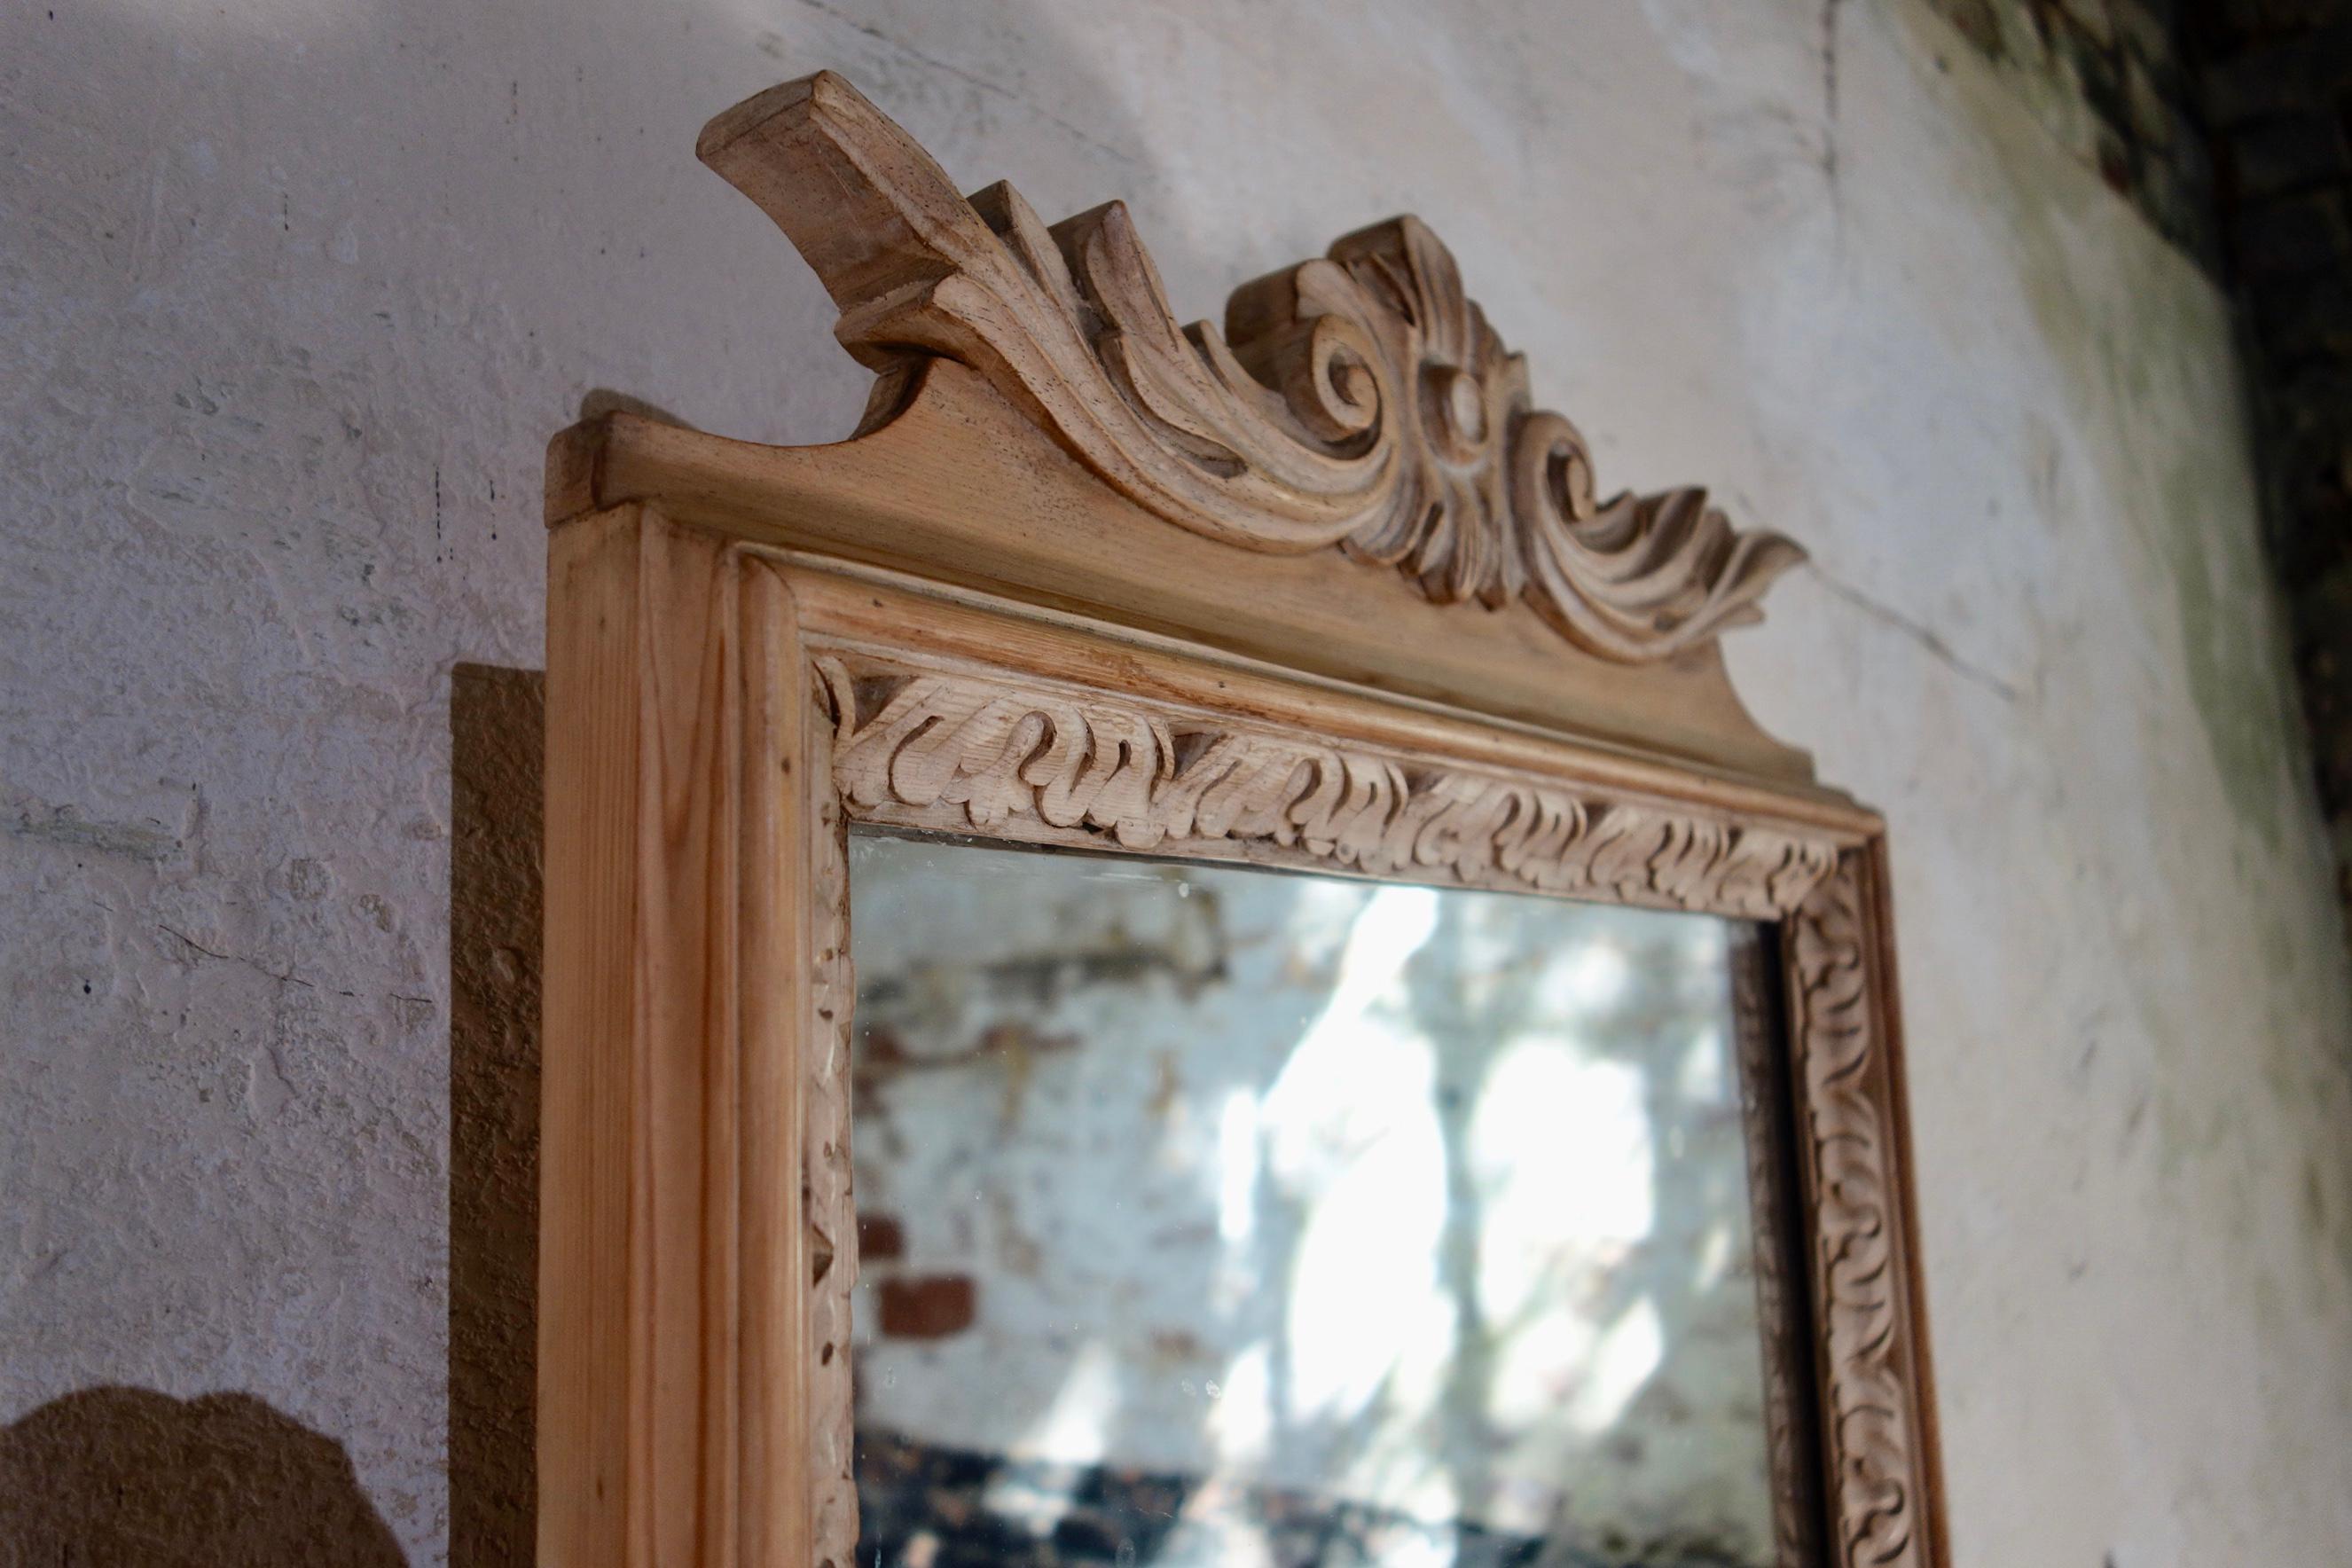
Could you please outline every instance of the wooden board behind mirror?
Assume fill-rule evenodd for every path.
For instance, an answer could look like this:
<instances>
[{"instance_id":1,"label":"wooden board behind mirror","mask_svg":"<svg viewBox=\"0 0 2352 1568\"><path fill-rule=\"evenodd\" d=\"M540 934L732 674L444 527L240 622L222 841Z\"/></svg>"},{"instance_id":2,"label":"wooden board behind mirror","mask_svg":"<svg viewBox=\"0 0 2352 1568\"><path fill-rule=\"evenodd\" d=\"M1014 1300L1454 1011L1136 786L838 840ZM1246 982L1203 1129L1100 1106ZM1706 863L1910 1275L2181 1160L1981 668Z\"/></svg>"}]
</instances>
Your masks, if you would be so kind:
<instances>
[{"instance_id":1,"label":"wooden board behind mirror","mask_svg":"<svg viewBox=\"0 0 2352 1568\"><path fill-rule=\"evenodd\" d=\"M1947 1564L1920 1289L1881 824L1745 715L1717 643L1801 552L1780 535L1738 529L1693 489L1603 499L1576 427L1544 410L1425 226L1393 219L1234 295L1222 327L1178 328L1135 229L1116 205L1048 227L1005 185L964 198L922 150L842 79L826 73L765 92L711 121L700 154L778 220L842 306L842 342L878 374L864 429L834 447L769 448L616 413L559 435L551 448L546 1044L543 1069L539 1510L545 1563L821 1568L1003 1563Z\"/></svg>"}]
</instances>

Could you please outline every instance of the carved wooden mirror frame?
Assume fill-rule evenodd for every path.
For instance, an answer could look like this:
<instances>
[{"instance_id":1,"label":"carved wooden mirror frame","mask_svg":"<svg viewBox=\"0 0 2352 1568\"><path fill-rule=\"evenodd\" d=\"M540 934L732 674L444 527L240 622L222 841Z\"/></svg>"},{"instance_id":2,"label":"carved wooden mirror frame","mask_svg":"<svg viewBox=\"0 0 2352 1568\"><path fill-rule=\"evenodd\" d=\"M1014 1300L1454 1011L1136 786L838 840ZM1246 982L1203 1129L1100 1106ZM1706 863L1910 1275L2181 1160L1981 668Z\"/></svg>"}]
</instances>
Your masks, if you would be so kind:
<instances>
[{"instance_id":1,"label":"carved wooden mirror frame","mask_svg":"<svg viewBox=\"0 0 2352 1568\"><path fill-rule=\"evenodd\" d=\"M1463 293L1451 255L1413 218L1394 219L1233 295L1223 328L1179 329L1122 206L1046 226L1003 184L966 199L908 137L838 77L824 73L759 95L712 121L698 151L783 227L841 307L840 340L879 375L860 434L829 447L769 448L619 413L564 431L550 448L549 729L537 1508L542 1563L848 1567L855 1537L848 1316L856 1244L849 1159L846 830L853 821L1023 843L1238 861L1697 910L1766 922L1778 964L1748 1004L1782 1011L1785 1050L1748 1077L1757 1113L1784 1127L1795 1219L1786 1256L1759 1244L1761 1291L1802 1347L1768 1389L1783 1562L1943 1566L1937 1444L1917 1261L1882 824L1753 725L1730 689L1716 640L1801 552L1779 535L1736 532L1698 490L1597 500L1586 446L1565 418L1530 406L1527 374Z\"/></svg>"}]
</instances>

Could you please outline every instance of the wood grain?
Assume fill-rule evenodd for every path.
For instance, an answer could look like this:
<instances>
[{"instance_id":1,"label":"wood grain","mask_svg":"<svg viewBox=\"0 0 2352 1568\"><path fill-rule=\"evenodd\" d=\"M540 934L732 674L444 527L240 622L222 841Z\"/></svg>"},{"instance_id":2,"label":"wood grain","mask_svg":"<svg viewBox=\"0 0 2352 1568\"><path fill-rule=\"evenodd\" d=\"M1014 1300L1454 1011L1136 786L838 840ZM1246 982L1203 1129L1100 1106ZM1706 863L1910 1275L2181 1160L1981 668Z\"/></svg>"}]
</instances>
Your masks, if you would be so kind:
<instances>
[{"instance_id":1,"label":"wood grain","mask_svg":"<svg viewBox=\"0 0 2352 1568\"><path fill-rule=\"evenodd\" d=\"M1775 782L1811 780L1811 758L1759 729L1735 695L1715 641L1643 665L1612 664L1559 639L1523 601L1489 611L1433 604L1396 574L1366 572L1336 549L1307 554L1248 554L1160 521L1102 484L966 366L933 360L906 377L907 397L887 422L848 442L816 447L774 447L682 428L631 413L613 413L559 434L549 449L548 521L634 502L745 541L882 567L1337 679Z\"/></svg>"},{"instance_id":2,"label":"wood grain","mask_svg":"<svg viewBox=\"0 0 2352 1568\"><path fill-rule=\"evenodd\" d=\"M1756 616L1762 590L1803 552L1780 534L1737 532L1697 489L1597 500L1589 445L1568 419L1532 407L1526 360L1507 352L1464 289L1454 257L1419 219L1405 216L1343 236L1326 255L1245 285L1226 304L1224 327L1179 324L1126 206L1114 201L1048 227L1007 183L965 198L921 147L839 75L825 71L771 89L712 119L697 153L768 213L812 264L842 311L836 334L855 356L887 376L910 360L939 356L969 365L1115 490L1165 521L1245 551L1288 553L1339 547L1360 561L1394 567L1434 604L1530 605L1559 636L1605 660L1632 664L1674 656Z\"/></svg>"},{"instance_id":3,"label":"wood grain","mask_svg":"<svg viewBox=\"0 0 2352 1568\"><path fill-rule=\"evenodd\" d=\"M824 773L825 727L813 726L787 601L772 575L749 577L729 542L629 507L558 530L551 540L540 1317L541 1560L569 1564L810 1563L820 1513L772 1479L811 1473L811 1409L840 1382L812 1373L811 1249L801 1221L807 1006L841 1008L838 820L783 786ZM827 1130L844 1111L837 1092L817 1119Z\"/></svg>"}]
</instances>

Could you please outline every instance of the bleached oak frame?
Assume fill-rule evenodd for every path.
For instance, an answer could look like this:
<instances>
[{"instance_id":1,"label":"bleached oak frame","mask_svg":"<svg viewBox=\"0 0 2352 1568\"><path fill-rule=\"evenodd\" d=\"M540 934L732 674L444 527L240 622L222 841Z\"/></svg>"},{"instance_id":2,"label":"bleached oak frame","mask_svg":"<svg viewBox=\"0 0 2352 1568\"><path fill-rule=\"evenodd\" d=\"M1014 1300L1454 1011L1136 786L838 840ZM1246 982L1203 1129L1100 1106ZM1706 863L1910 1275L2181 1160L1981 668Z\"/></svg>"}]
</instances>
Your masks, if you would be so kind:
<instances>
[{"instance_id":1,"label":"bleached oak frame","mask_svg":"<svg viewBox=\"0 0 2352 1568\"><path fill-rule=\"evenodd\" d=\"M846 831L854 821L1042 845L1254 862L1677 908L1767 921L1778 966L1742 994L1784 1026L1748 1036L1749 1095L1792 1147L1792 1266L1759 1243L1768 1313L1796 1326L1801 1354L1774 1365L1769 1405L1785 1563L1946 1565L1880 818L1812 779L1810 760L1758 731L1728 688L1716 639L1801 552L1779 535L1738 532L1694 490L1598 500L1585 444L1564 418L1531 407L1526 373L1462 292L1451 256L1412 218L1382 225L1234 295L1223 329L1178 328L1122 207L1046 226L1004 185L962 198L934 162L849 85L828 73L771 89L712 121L699 154L777 219L842 306L841 339L879 375L862 432L830 447L761 447L624 413L573 426L551 446L545 1005L538 1432L540 1561L564 1568L848 1568L854 1536L848 1306L856 1264L849 1158Z\"/></svg>"}]
</instances>

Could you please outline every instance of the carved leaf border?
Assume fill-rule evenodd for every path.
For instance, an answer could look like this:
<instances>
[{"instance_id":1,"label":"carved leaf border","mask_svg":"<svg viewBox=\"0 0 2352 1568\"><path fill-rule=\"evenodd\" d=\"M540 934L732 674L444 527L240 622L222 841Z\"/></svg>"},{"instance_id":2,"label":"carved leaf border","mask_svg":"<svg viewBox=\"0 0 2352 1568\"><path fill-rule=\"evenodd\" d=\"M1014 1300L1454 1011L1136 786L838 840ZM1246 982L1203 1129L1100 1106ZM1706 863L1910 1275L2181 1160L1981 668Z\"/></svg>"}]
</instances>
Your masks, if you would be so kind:
<instances>
[{"instance_id":1,"label":"carved leaf border","mask_svg":"<svg viewBox=\"0 0 2352 1568\"><path fill-rule=\"evenodd\" d=\"M1799 1142L1811 1199L1811 1234L1834 1554L1836 1563L1920 1568L1930 1561L1924 1511L1927 1486L1916 1392L1920 1384L1911 1345L1916 1321L1907 1294L1906 1252L1910 1243L1901 1205L1886 1054L1876 1020L1869 919L1858 857L1849 853L1795 910L1785 934L1801 1126Z\"/></svg>"},{"instance_id":2,"label":"carved leaf border","mask_svg":"<svg viewBox=\"0 0 2352 1568\"><path fill-rule=\"evenodd\" d=\"M1829 838L1770 826L1732 825L1665 804L1511 771L1437 763L1369 747L1342 745L1216 713L970 665L946 668L835 648L814 656L818 697L832 714L834 783L852 820L1130 851L1238 855L1250 860L1671 908L1782 923L1802 1172L1808 1194L1832 1562L1843 1567L1925 1568L1929 1561L1904 1226L1859 858Z\"/></svg>"},{"instance_id":3,"label":"carved leaf border","mask_svg":"<svg viewBox=\"0 0 2352 1568\"><path fill-rule=\"evenodd\" d=\"M1829 838L1775 827L1732 825L1702 814L1521 773L1419 760L1194 710L969 667L949 671L835 652L815 660L835 720L835 778L853 817L897 826L1000 832L1014 822L1066 843L1138 851L1216 847L1248 858L1375 876L1445 879L1469 887L1580 896L1757 920L1785 918L1833 869L1839 847Z\"/></svg>"}]
</instances>

